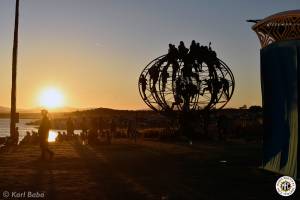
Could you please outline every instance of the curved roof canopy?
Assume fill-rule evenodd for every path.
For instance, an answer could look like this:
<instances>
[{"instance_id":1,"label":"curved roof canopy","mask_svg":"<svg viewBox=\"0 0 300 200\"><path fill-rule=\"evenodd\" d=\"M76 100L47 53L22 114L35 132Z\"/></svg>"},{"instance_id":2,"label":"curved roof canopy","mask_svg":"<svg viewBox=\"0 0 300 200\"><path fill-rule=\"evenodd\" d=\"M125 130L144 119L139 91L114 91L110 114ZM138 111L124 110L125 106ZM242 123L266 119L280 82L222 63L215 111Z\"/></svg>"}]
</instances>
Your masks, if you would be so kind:
<instances>
[{"instance_id":1,"label":"curved roof canopy","mask_svg":"<svg viewBox=\"0 0 300 200\"><path fill-rule=\"evenodd\" d=\"M254 26L253 24L252 28L257 34L261 43L262 48L263 48L274 42L278 41L289 40L300 39L300 10L290 10L292 11L287 11L278 13L265 18L265 19L258 21Z\"/></svg>"}]
</instances>

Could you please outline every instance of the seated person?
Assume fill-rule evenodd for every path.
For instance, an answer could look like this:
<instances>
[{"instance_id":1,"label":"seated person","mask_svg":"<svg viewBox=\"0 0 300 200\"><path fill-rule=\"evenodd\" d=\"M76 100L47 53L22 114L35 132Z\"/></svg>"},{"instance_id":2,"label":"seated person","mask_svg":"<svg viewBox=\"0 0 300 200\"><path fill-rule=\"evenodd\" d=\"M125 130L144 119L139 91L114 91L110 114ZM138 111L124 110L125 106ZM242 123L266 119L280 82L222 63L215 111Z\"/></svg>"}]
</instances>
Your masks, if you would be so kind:
<instances>
[{"instance_id":1,"label":"seated person","mask_svg":"<svg viewBox=\"0 0 300 200\"><path fill-rule=\"evenodd\" d=\"M63 140L63 136L59 130L58 133L58 134L55 140L57 142L62 142Z\"/></svg>"},{"instance_id":2,"label":"seated person","mask_svg":"<svg viewBox=\"0 0 300 200\"><path fill-rule=\"evenodd\" d=\"M30 144L31 142L31 135L29 131L28 132L27 130L26 135L21 141L20 144Z\"/></svg>"}]
</instances>

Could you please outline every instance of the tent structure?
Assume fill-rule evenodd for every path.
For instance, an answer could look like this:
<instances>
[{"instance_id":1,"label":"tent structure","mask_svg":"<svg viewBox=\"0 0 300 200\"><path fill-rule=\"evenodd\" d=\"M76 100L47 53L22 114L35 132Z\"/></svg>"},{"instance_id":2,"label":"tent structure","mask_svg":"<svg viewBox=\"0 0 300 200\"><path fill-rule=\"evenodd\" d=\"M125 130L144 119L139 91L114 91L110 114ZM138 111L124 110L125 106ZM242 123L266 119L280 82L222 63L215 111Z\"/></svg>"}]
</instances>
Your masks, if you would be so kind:
<instances>
[{"instance_id":1,"label":"tent structure","mask_svg":"<svg viewBox=\"0 0 300 200\"><path fill-rule=\"evenodd\" d=\"M258 35L262 47L260 51L261 63L261 81L262 97L264 113L264 126L263 149L263 160L262 167L267 170L290 176L296 179L300 179L300 140L298 128L299 116L298 110L299 102L298 92L299 88L299 83L300 51L300 10L292 10L294 11L281 12L258 21L252 28Z\"/></svg>"}]
</instances>

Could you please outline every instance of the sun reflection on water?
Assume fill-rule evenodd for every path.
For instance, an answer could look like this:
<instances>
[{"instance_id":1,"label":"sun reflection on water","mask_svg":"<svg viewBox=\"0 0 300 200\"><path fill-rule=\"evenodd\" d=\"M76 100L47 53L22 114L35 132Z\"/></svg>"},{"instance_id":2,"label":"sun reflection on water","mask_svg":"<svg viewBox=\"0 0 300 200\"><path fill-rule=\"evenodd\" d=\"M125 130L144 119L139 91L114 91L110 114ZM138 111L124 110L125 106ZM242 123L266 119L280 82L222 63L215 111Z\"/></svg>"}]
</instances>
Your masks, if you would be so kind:
<instances>
[{"instance_id":1,"label":"sun reflection on water","mask_svg":"<svg viewBox=\"0 0 300 200\"><path fill-rule=\"evenodd\" d=\"M56 131L51 130L49 131L48 142L55 142L55 140L58 134Z\"/></svg>"}]
</instances>

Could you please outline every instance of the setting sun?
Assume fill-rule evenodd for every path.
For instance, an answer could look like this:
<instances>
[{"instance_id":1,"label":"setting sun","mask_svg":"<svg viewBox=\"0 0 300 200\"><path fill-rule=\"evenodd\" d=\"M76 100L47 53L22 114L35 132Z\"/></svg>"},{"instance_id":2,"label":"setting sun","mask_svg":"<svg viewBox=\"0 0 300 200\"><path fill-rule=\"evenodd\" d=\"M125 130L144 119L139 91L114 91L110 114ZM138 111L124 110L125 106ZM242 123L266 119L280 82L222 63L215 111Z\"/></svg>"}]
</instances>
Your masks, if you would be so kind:
<instances>
[{"instance_id":1,"label":"setting sun","mask_svg":"<svg viewBox=\"0 0 300 200\"><path fill-rule=\"evenodd\" d=\"M56 88L51 88L53 87L45 89L40 93L39 98L39 102L40 106L48 108L57 108L63 106L64 102L64 98L62 92Z\"/></svg>"}]
</instances>

